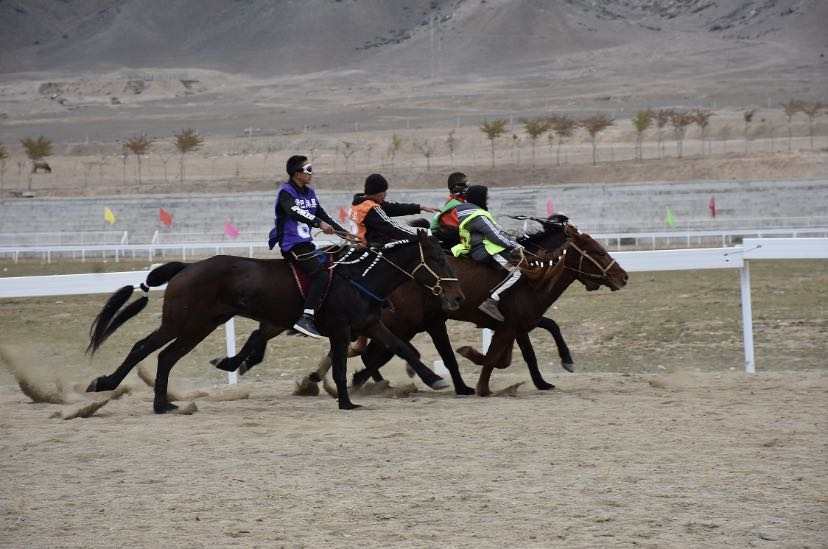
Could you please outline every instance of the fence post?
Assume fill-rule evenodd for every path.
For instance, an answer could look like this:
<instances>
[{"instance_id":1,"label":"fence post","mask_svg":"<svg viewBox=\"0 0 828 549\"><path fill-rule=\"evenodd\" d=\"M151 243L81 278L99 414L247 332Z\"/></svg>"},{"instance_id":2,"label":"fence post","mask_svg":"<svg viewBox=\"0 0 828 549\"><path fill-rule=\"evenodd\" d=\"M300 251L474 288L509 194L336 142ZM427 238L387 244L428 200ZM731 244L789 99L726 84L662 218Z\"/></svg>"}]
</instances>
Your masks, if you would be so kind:
<instances>
[{"instance_id":1,"label":"fence post","mask_svg":"<svg viewBox=\"0 0 828 549\"><path fill-rule=\"evenodd\" d=\"M745 360L745 373L755 373L754 350L752 324L752 312L749 262L745 260L740 271L741 307L742 315L743 341Z\"/></svg>"},{"instance_id":2,"label":"fence post","mask_svg":"<svg viewBox=\"0 0 828 549\"><path fill-rule=\"evenodd\" d=\"M232 318L225 323L226 341L226 357L232 357L236 355L236 339L234 318ZM234 371L227 374L228 380L228 384L238 384L238 371Z\"/></svg>"}]
</instances>

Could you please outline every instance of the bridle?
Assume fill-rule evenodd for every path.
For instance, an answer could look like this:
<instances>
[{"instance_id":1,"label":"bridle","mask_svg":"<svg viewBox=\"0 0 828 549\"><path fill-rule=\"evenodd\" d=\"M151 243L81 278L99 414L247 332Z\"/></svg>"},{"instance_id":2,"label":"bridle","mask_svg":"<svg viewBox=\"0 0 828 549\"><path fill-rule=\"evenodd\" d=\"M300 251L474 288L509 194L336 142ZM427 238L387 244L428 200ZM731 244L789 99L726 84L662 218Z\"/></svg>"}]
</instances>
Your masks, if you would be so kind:
<instances>
[{"instance_id":1,"label":"bridle","mask_svg":"<svg viewBox=\"0 0 828 549\"><path fill-rule=\"evenodd\" d=\"M382 252L379 252L379 257L395 268L431 291L433 295L438 296L442 295L444 291L442 286L442 282L459 282L459 279L455 277L441 277L426 263L422 242L418 242L418 246L420 255L420 262L410 273L392 261L382 255ZM434 277L435 283L431 285L416 280L415 274L421 269L423 269Z\"/></svg>"},{"instance_id":2,"label":"bridle","mask_svg":"<svg viewBox=\"0 0 828 549\"><path fill-rule=\"evenodd\" d=\"M576 273L587 277L609 281L608 272L617 262L614 258L608 265L603 266L586 251L577 246L573 240L569 239L565 247L571 248L578 252L580 256L577 269L564 264L564 268ZM585 259L589 260L600 272L600 274L587 272L583 270L583 264Z\"/></svg>"},{"instance_id":3,"label":"bridle","mask_svg":"<svg viewBox=\"0 0 828 549\"><path fill-rule=\"evenodd\" d=\"M381 260L388 264L412 280L430 290L433 295L440 296L445 292L442 286L442 282L459 282L459 279L455 277L442 277L431 268L426 261L423 248L422 242L417 242L420 258L419 263L415 266L411 272L408 271L384 255L382 251L378 251L372 248L366 248L363 253L356 260L345 261L355 249L347 253L341 260L334 262L332 268L341 264L345 265L358 263L364 259L368 253L373 253L375 257L371 264L362 272L363 277ZM424 269L428 273L434 278L434 284L430 285L416 279L416 274L420 269ZM384 245L395 244L395 241ZM406 240L401 242L411 242Z\"/></svg>"}]
</instances>

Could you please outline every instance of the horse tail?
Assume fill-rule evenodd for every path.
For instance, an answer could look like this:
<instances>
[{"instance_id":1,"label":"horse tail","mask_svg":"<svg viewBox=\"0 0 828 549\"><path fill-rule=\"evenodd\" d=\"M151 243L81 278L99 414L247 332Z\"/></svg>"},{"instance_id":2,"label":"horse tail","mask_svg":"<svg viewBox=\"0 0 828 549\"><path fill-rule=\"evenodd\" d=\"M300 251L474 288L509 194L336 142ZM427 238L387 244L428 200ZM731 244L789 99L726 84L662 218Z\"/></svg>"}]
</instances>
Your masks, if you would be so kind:
<instances>
[{"instance_id":1,"label":"horse tail","mask_svg":"<svg viewBox=\"0 0 828 549\"><path fill-rule=\"evenodd\" d=\"M188 266L188 264L181 262L169 262L156 268L149 273L146 280L146 285L150 287L155 287L160 286L168 282L177 274Z\"/></svg>"},{"instance_id":2,"label":"horse tail","mask_svg":"<svg viewBox=\"0 0 828 549\"><path fill-rule=\"evenodd\" d=\"M118 289L107 301L103 308L95 318L90 328L90 342L85 352L92 356L109 336L113 334L119 327L142 311L147 306L149 288L163 285L173 278L176 274L186 268L187 264L180 262L170 262L154 269L147 276L146 283L142 283L139 287L145 294L128 305L123 307L132 295L136 287L129 285Z\"/></svg>"}]
</instances>

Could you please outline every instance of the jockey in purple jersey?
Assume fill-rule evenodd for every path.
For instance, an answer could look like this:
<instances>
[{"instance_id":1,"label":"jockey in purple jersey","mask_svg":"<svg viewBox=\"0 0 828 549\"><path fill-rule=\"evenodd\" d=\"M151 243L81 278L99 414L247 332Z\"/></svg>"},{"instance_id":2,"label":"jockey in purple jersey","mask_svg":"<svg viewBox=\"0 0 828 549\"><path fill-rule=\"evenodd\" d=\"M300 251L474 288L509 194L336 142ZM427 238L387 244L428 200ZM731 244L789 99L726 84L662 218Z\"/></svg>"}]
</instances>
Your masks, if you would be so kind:
<instances>
[{"instance_id":1,"label":"jockey in purple jersey","mask_svg":"<svg viewBox=\"0 0 828 549\"><path fill-rule=\"evenodd\" d=\"M287 160L286 168L289 179L280 185L275 204L275 227L270 231L269 244L271 249L278 243L283 257L308 276L311 282L305 300L303 314L293 327L296 331L309 336L318 338L322 337L315 325L314 316L320 304L325 288L327 277L322 265L321 257L315 254L316 249L311 236L311 228L319 228L326 234L343 233L347 232L328 215L319 203L314 191L310 186L312 178L312 167L306 156L294 155Z\"/></svg>"}]
</instances>

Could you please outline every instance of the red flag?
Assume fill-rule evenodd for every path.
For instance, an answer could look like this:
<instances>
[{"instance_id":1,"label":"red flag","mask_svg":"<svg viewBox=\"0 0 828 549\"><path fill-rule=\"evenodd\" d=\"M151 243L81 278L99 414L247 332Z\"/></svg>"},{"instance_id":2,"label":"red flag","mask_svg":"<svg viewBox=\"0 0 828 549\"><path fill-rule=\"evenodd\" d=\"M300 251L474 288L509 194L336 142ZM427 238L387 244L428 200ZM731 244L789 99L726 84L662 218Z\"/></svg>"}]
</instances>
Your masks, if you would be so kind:
<instances>
[{"instance_id":1,"label":"red flag","mask_svg":"<svg viewBox=\"0 0 828 549\"><path fill-rule=\"evenodd\" d=\"M708 208L710 212L711 217L715 218L716 216L716 208L715 197L711 196L709 201Z\"/></svg>"},{"instance_id":2,"label":"red flag","mask_svg":"<svg viewBox=\"0 0 828 549\"><path fill-rule=\"evenodd\" d=\"M340 223L344 223L347 219L348 218L348 214L345 208L343 207L339 207L338 217L340 222Z\"/></svg>"},{"instance_id":3,"label":"red flag","mask_svg":"<svg viewBox=\"0 0 828 549\"><path fill-rule=\"evenodd\" d=\"M224 231L227 236L231 239L235 239L239 236L240 232L236 226L232 222L228 221L224 225Z\"/></svg>"},{"instance_id":4,"label":"red flag","mask_svg":"<svg viewBox=\"0 0 828 549\"><path fill-rule=\"evenodd\" d=\"M162 224L168 227L172 225L173 217L171 213L167 211L163 208L159 208L159 219Z\"/></svg>"},{"instance_id":5,"label":"red flag","mask_svg":"<svg viewBox=\"0 0 828 549\"><path fill-rule=\"evenodd\" d=\"M548 199L546 203L546 207L547 217L551 216L554 212L554 208L553 203L551 199Z\"/></svg>"}]
</instances>

